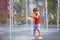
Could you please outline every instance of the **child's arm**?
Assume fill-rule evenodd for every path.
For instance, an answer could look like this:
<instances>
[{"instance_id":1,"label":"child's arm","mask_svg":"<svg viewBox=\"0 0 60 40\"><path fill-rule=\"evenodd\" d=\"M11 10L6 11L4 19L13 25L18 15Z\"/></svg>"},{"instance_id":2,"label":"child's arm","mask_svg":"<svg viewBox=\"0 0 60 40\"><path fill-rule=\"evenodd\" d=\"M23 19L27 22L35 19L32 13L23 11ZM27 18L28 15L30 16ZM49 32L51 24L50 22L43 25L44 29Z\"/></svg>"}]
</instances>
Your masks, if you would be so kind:
<instances>
[{"instance_id":1,"label":"child's arm","mask_svg":"<svg viewBox=\"0 0 60 40\"><path fill-rule=\"evenodd\" d=\"M37 16L33 16L36 18L38 18L38 14Z\"/></svg>"},{"instance_id":2,"label":"child's arm","mask_svg":"<svg viewBox=\"0 0 60 40\"><path fill-rule=\"evenodd\" d=\"M37 18L39 18L37 17L41 14L38 14L33 17Z\"/></svg>"},{"instance_id":3,"label":"child's arm","mask_svg":"<svg viewBox=\"0 0 60 40\"><path fill-rule=\"evenodd\" d=\"M29 17L33 18L35 17L31 15Z\"/></svg>"}]
</instances>

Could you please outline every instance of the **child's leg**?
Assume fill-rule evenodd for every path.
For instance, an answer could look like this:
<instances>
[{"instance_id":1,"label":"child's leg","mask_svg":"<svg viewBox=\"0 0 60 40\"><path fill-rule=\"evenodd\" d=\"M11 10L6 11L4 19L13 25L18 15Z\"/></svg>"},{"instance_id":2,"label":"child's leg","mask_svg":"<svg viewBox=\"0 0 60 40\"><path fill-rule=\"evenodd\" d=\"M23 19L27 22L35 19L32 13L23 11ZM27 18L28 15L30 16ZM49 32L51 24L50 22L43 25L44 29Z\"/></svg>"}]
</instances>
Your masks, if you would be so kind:
<instances>
[{"instance_id":1,"label":"child's leg","mask_svg":"<svg viewBox=\"0 0 60 40\"><path fill-rule=\"evenodd\" d=\"M8 18L6 18L6 26L8 23Z\"/></svg>"},{"instance_id":2,"label":"child's leg","mask_svg":"<svg viewBox=\"0 0 60 40\"><path fill-rule=\"evenodd\" d=\"M42 37L42 32L39 30L38 29L39 37Z\"/></svg>"},{"instance_id":3,"label":"child's leg","mask_svg":"<svg viewBox=\"0 0 60 40\"><path fill-rule=\"evenodd\" d=\"M42 33L40 29L40 24L38 24L38 30L37 30L39 34L39 37L42 37Z\"/></svg>"},{"instance_id":4,"label":"child's leg","mask_svg":"<svg viewBox=\"0 0 60 40\"><path fill-rule=\"evenodd\" d=\"M36 31L37 30L33 30L33 35L35 38Z\"/></svg>"}]
</instances>

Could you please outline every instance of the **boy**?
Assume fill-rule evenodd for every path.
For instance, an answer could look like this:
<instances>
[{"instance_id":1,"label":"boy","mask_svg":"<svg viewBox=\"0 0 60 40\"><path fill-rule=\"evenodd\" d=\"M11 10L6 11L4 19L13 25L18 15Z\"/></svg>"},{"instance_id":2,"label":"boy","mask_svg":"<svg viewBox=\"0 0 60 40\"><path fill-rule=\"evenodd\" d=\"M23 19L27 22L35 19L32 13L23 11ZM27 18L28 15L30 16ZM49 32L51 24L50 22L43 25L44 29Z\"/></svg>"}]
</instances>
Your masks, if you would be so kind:
<instances>
[{"instance_id":1,"label":"boy","mask_svg":"<svg viewBox=\"0 0 60 40\"><path fill-rule=\"evenodd\" d=\"M40 20L40 14L38 8L34 8L33 10L34 14L35 15L29 17L32 17L34 20L34 25L33 36L34 36L33 39L35 38L36 30L38 31L39 35L39 39L42 39L42 34L39 28Z\"/></svg>"}]
</instances>

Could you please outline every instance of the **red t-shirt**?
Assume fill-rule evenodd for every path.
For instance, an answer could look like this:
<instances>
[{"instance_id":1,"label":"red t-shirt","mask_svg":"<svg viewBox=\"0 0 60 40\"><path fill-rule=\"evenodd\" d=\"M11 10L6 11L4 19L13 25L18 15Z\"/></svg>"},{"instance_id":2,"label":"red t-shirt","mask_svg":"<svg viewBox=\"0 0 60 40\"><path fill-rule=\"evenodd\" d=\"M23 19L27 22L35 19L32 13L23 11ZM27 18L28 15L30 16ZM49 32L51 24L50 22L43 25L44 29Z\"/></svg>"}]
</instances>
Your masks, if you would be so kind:
<instances>
[{"instance_id":1,"label":"red t-shirt","mask_svg":"<svg viewBox=\"0 0 60 40\"><path fill-rule=\"evenodd\" d=\"M38 18L34 17L34 24L40 24L40 15L38 15Z\"/></svg>"}]
</instances>

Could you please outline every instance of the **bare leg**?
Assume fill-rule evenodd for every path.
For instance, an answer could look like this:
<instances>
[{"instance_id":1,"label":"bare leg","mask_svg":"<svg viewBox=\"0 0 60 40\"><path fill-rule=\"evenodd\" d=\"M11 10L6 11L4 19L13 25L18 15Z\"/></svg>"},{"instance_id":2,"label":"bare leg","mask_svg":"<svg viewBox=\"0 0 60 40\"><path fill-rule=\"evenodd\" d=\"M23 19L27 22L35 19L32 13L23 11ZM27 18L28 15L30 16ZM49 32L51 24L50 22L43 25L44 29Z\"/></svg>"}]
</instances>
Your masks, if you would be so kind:
<instances>
[{"instance_id":1,"label":"bare leg","mask_svg":"<svg viewBox=\"0 0 60 40\"><path fill-rule=\"evenodd\" d=\"M33 35L35 38L36 31L37 30L33 30Z\"/></svg>"},{"instance_id":2,"label":"bare leg","mask_svg":"<svg viewBox=\"0 0 60 40\"><path fill-rule=\"evenodd\" d=\"M8 19L6 19L6 27L8 24Z\"/></svg>"},{"instance_id":3,"label":"bare leg","mask_svg":"<svg viewBox=\"0 0 60 40\"><path fill-rule=\"evenodd\" d=\"M40 30L38 30L39 36L40 37L42 37L42 34Z\"/></svg>"}]
</instances>

